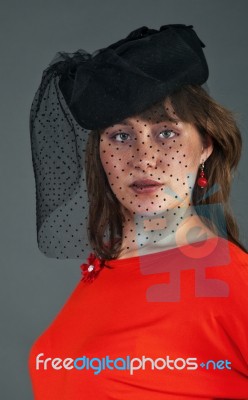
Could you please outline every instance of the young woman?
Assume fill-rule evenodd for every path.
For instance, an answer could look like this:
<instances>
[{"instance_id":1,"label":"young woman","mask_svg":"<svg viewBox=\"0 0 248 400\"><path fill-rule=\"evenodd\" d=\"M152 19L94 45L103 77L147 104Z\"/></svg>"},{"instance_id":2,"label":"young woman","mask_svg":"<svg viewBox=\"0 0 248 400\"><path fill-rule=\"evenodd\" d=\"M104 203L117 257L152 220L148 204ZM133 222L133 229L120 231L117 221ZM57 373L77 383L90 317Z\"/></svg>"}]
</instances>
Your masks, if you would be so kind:
<instances>
[{"instance_id":1,"label":"young woman","mask_svg":"<svg viewBox=\"0 0 248 400\"><path fill-rule=\"evenodd\" d=\"M248 317L247 313L248 259L246 250L239 240L237 225L228 204L231 181L241 153L241 135L231 113L216 103L202 87L208 76L208 69L202 49L203 45L190 25L166 25L158 31L143 27L133 32L126 38L91 55L81 51L69 55L62 52L46 70L32 106L31 120L32 150L37 192L37 226L39 247L46 255L61 258L89 257L81 266L83 278L49 328L38 338L31 350L29 363L35 399L153 399L248 399Z\"/></svg>"}]
</instances>

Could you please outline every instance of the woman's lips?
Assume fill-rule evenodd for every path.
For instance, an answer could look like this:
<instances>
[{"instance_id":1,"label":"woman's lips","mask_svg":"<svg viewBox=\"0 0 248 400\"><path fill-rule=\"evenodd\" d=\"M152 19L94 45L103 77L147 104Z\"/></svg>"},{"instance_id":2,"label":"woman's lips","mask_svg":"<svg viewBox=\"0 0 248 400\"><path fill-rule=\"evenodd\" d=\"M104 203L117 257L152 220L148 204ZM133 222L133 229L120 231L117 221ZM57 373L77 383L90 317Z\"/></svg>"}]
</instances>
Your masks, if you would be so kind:
<instances>
[{"instance_id":1,"label":"woman's lips","mask_svg":"<svg viewBox=\"0 0 248 400\"><path fill-rule=\"evenodd\" d=\"M134 192L138 194L147 193L152 193L156 191L160 188L161 188L162 184L156 181L145 179L147 180L137 180L133 182L130 186Z\"/></svg>"}]
</instances>

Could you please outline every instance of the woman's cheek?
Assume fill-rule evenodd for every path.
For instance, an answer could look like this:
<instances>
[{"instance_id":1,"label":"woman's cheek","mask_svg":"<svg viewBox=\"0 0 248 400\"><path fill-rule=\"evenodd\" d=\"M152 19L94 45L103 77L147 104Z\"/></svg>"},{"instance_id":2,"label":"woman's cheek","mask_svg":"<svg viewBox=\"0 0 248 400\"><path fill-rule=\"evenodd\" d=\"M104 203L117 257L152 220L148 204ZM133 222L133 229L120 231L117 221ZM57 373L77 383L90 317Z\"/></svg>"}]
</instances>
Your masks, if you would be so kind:
<instances>
[{"instance_id":1,"label":"woman's cheek","mask_svg":"<svg viewBox=\"0 0 248 400\"><path fill-rule=\"evenodd\" d=\"M118 163L114 158L104 156L104 157L101 158L102 165L108 180L110 186L114 194L121 191L120 187L122 187L122 184L124 180L125 169L123 168L123 163L121 163L118 159ZM124 173L122 170L124 169Z\"/></svg>"}]
</instances>

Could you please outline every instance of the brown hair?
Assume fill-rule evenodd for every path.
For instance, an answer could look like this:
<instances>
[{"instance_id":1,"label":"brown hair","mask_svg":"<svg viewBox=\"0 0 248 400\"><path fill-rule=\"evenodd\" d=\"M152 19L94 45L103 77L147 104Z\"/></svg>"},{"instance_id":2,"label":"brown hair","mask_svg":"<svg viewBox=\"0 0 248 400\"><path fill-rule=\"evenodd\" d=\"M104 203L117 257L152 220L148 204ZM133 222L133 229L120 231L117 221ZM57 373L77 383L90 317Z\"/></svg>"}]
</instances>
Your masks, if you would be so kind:
<instances>
[{"instance_id":1,"label":"brown hair","mask_svg":"<svg viewBox=\"0 0 248 400\"><path fill-rule=\"evenodd\" d=\"M193 189L191 201L199 217L217 235L228 239L247 253L246 249L239 239L239 230L229 204L229 198L232 179L241 156L242 138L232 113L213 100L201 86L186 86L169 96L172 105L176 115L181 121L193 123L205 141L209 135L213 143L213 152L206 161L204 170L208 180L208 189L200 189L196 183ZM99 147L101 131L91 131L86 151L86 178L90 205L88 229L90 242L97 256L104 259L116 259L121 252L122 238L122 227L125 220L121 210L121 206L112 191L100 160ZM164 99L138 115L144 120L157 120L158 118L171 119L164 105Z\"/></svg>"}]
</instances>

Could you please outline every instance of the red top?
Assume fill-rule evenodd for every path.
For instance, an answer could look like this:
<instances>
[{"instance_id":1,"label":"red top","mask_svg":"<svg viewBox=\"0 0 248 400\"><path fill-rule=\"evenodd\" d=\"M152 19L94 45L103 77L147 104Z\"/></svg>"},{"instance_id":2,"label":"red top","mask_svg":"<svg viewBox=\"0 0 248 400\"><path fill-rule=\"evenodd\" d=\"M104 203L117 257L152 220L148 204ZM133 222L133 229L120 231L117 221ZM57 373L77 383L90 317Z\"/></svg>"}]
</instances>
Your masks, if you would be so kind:
<instances>
[{"instance_id":1,"label":"red top","mask_svg":"<svg viewBox=\"0 0 248 400\"><path fill-rule=\"evenodd\" d=\"M93 283L87 283L80 281L56 318L34 344L30 352L29 365L35 400L80 400L84 399L111 400L153 400L248 399L248 255L233 244L223 239L213 239L145 256L109 261L108 265L113 268L103 268Z\"/></svg>"}]
</instances>

